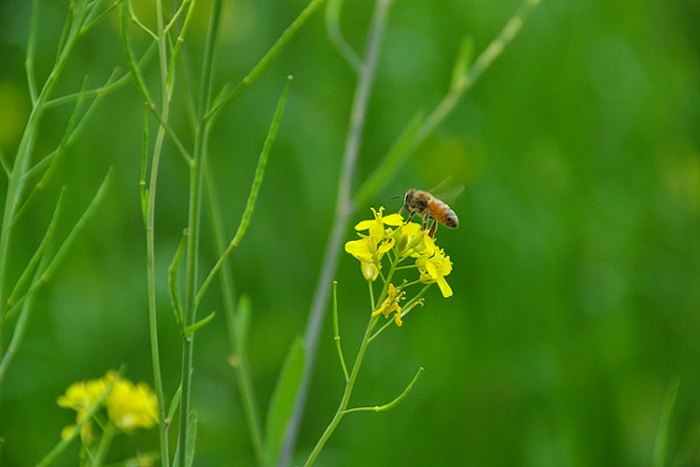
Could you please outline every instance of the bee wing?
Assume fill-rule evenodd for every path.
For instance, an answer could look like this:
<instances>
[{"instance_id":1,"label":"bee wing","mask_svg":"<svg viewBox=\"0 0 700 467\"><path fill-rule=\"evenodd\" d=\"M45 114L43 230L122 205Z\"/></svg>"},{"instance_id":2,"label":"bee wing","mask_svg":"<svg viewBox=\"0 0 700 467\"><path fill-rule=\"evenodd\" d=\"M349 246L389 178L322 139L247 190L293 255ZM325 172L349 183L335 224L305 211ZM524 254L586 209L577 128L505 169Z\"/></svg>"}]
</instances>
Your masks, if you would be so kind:
<instances>
[{"instance_id":1,"label":"bee wing","mask_svg":"<svg viewBox=\"0 0 700 467\"><path fill-rule=\"evenodd\" d=\"M448 202L454 201L465 189L465 185L459 185L445 190L436 192L432 192L433 196L443 201Z\"/></svg>"},{"instance_id":2,"label":"bee wing","mask_svg":"<svg viewBox=\"0 0 700 467\"><path fill-rule=\"evenodd\" d=\"M434 197L447 202L452 201L465 190L465 185L460 185L454 186L450 183L453 175L450 175L437 184L432 189L428 190Z\"/></svg>"},{"instance_id":3,"label":"bee wing","mask_svg":"<svg viewBox=\"0 0 700 467\"><path fill-rule=\"evenodd\" d=\"M451 174L444 179L431 188L431 189L427 191L432 194L439 193L444 193L449 190L450 190L450 183L449 183L452 177Z\"/></svg>"}]
</instances>

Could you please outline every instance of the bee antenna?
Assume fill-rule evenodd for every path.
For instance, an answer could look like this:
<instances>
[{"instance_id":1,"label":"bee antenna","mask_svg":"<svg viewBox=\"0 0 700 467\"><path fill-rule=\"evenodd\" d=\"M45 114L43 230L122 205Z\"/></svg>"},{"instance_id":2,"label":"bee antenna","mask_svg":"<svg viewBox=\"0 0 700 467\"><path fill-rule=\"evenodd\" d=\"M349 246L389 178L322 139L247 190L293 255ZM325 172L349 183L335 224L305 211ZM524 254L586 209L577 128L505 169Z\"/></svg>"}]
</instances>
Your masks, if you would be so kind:
<instances>
[{"instance_id":1,"label":"bee antenna","mask_svg":"<svg viewBox=\"0 0 700 467\"><path fill-rule=\"evenodd\" d=\"M399 198L404 198L404 195L399 195L395 196L389 199L391 199L391 200Z\"/></svg>"}]
</instances>

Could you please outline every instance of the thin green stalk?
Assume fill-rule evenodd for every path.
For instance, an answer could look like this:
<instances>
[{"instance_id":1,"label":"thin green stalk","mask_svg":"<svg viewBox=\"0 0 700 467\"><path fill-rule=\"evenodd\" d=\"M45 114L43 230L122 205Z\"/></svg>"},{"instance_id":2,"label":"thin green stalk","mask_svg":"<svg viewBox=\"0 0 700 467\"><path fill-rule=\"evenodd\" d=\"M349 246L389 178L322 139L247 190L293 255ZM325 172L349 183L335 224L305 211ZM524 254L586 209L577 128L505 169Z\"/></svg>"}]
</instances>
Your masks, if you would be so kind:
<instances>
[{"instance_id":1,"label":"thin green stalk","mask_svg":"<svg viewBox=\"0 0 700 467\"><path fill-rule=\"evenodd\" d=\"M35 296L31 296L23 303L12 337L5 354L4 354L0 363L0 385L1 385L8 368L17 352L25 334L33 306ZM44 255L38 268L34 275L34 282L39 281L41 273L48 261L48 255ZM54 215L55 220L58 216ZM53 230L50 226L49 230ZM49 236L47 232L47 237Z\"/></svg>"},{"instance_id":2,"label":"thin green stalk","mask_svg":"<svg viewBox=\"0 0 700 467\"><path fill-rule=\"evenodd\" d=\"M99 14L96 14L97 9L98 10L100 2L96 2L93 6L93 11L86 19L80 31L81 36L86 34L88 32L97 24L109 14L118 7L118 5L124 0L117 0L111 5Z\"/></svg>"},{"instance_id":3,"label":"thin green stalk","mask_svg":"<svg viewBox=\"0 0 700 467\"><path fill-rule=\"evenodd\" d=\"M153 102L151 98L142 76L141 77L140 69L136 62L133 52L129 36L129 17L128 13L130 8L130 0L124 0L122 7L122 14L121 33L123 48L131 74L133 77L138 90L141 95L143 100L150 106L154 106ZM156 44L156 49L160 51L157 42L153 42Z\"/></svg>"},{"instance_id":4,"label":"thin green stalk","mask_svg":"<svg viewBox=\"0 0 700 467\"><path fill-rule=\"evenodd\" d=\"M105 459L109 451L114 436L118 434L118 430L113 422L109 422L105 428L89 465L96 467L102 467Z\"/></svg>"},{"instance_id":5,"label":"thin green stalk","mask_svg":"<svg viewBox=\"0 0 700 467\"><path fill-rule=\"evenodd\" d=\"M46 257L44 253L49 243L53 238L59 216L62 209L62 201L65 190L63 186L59 195L55 210L46 232L35 253L28 263L20 277L16 283L14 288L7 301L8 306L12 306L18 298L21 292L29 280L29 276L34 272L35 268L39 261ZM40 271L45 268L39 268ZM1 380L1 372L0 377Z\"/></svg>"},{"instance_id":6,"label":"thin green stalk","mask_svg":"<svg viewBox=\"0 0 700 467\"><path fill-rule=\"evenodd\" d=\"M63 41L65 46L59 48L55 64L35 101L19 145L16 158L8 181L6 201L3 213L2 230L0 234L0 298L5 290L5 272L7 265L11 234L12 222L20 200L24 192L25 181L23 177L27 170L33 146L39 123L45 109L45 104L49 97L58 78L66 64L77 39L77 32L72 28ZM0 323L4 317L6 304L0 299ZM84 11L75 12L76 17L84 16ZM66 30L70 29L68 25L71 21L70 16L66 23Z\"/></svg>"},{"instance_id":7,"label":"thin green stalk","mask_svg":"<svg viewBox=\"0 0 700 467\"><path fill-rule=\"evenodd\" d=\"M154 379L154 388L158 401L160 422L159 427L160 450L162 463L166 467L170 465L167 431L165 402L160 361L158 333L155 276L155 249L154 226L156 192L160 158L162 153L164 139L166 132L165 124L168 120L170 99L172 91L172 83L166 79L167 65L167 50L162 35L158 37L157 46L161 75L161 96L162 108L158 120L163 123L159 125L151 161L144 216L145 220L146 239L148 304L150 348ZM128 31L128 15L130 8L129 0L126 0L122 7L122 40L125 53L132 74L143 99L150 108L154 106L135 61L130 43ZM157 3L159 31L162 31L163 18L162 5L160 0Z\"/></svg>"},{"instance_id":8,"label":"thin green stalk","mask_svg":"<svg viewBox=\"0 0 700 467\"><path fill-rule=\"evenodd\" d=\"M404 317L415 305L422 297L427 291L431 284L426 284L422 290L415 296L410 299L403 307L403 310L400 317ZM383 331L391 325L393 321L389 319L383 326L372 335L369 339L370 342L380 335Z\"/></svg>"},{"instance_id":9,"label":"thin green stalk","mask_svg":"<svg viewBox=\"0 0 700 467\"><path fill-rule=\"evenodd\" d=\"M26 171L21 178L22 181L31 177L47 164L51 164L29 195L16 212L12 220L13 226L30 204L33 199L43 188L50 179L55 171L58 162L69 146L74 140L77 134L82 128L85 121L91 116L91 111L99 104L98 99L95 99L84 115L78 119L84 98L83 94L87 84L87 79L85 79L80 94L81 96L77 100L61 141L55 151L44 158L34 166Z\"/></svg>"},{"instance_id":10,"label":"thin green stalk","mask_svg":"<svg viewBox=\"0 0 700 467\"><path fill-rule=\"evenodd\" d=\"M270 150L275 139L284 108L292 77L290 76L287 81L282 94L278 102L270 128L259 157L254 179L239 226L234 236L229 245L217 262L200 288L195 299L195 305L198 304L216 274L222 266L227 258L240 243L246 232L252 216L259 190L261 186Z\"/></svg>"},{"instance_id":11,"label":"thin green stalk","mask_svg":"<svg viewBox=\"0 0 700 467\"><path fill-rule=\"evenodd\" d=\"M177 275L179 268L186 246L186 234L183 233L180 243L172 262L168 270L168 282L171 299L171 303L177 324L184 333L185 326L183 312L183 308L178 287Z\"/></svg>"},{"instance_id":12,"label":"thin green stalk","mask_svg":"<svg viewBox=\"0 0 700 467\"><path fill-rule=\"evenodd\" d=\"M367 348L372 330L378 321L378 317L371 317L368 324L364 337L362 341L350 376L347 381L340 405L336 413L320 439L312 451L303 467L310 467L320 453L323 447L343 417L347 412L346 410L356 381L363 358Z\"/></svg>"},{"instance_id":13,"label":"thin green stalk","mask_svg":"<svg viewBox=\"0 0 700 467\"><path fill-rule=\"evenodd\" d=\"M27 77L27 81L31 99L33 104L35 104L37 100L37 91L36 78L34 72L34 61L36 46L37 29L40 6L40 0L35 0L33 5L27 46L27 54L25 62L25 66Z\"/></svg>"},{"instance_id":14,"label":"thin green stalk","mask_svg":"<svg viewBox=\"0 0 700 467\"><path fill-rule=\"evenodd\" d=\"M307 359L302 379L295 403L294 413L290 421L284 445L281 452L279 466L288 466L293 451L306 402L311 377L313 370L320 332L329 298L331 279L337 267L340 250L353 210L351 202L351 188L363 133L366 116L366 110L374 82L381 43L391 0L377 0L370 26L362 71L358 78L358 83L353 101L349 128L338 187L333 225L325 251L322 268L315 290L305 332L305 342Z\"/></svg>"},{"instance_id":15,"label":"thin green stalk","mask_svg":"<svg viewBox=\"0 0 700 467\"><path fill-rule=\"evenodd\" d=\"M411 391L424 369L421 367L416 374L410 383L402 393L396 398L392 401L386 404L380 406L368 407L359 407L345 410L344 413L360 412L365 411L380 412L389 410L395 407L406 398Z\"/></svg>"},{"instance_id":16,"label":"thin green stalk","mask_svg":"<svg viewBox=\"0 0 700 467\"><path fill-rule=\"evenodd\" d=\"M225 263L219 275L224 303L225 316L231 352L230 363L234 370L240 393L253 448L258 465L264 465L262 425L248 363L247 348L247 337L249 325L250 303L246 296L241 297L236 307L233 279L230 269ZM223 254L226 244L220 205L211 167L208 163L205 169L205 182L207 190L212 233L216 250L219 257Z\"/></svg>"},{"instance_id":17,"label":"thin green stalk","mask_svg":"<svg viewBox=\"0 0 700 467\"><path fill-rule=\"evenodd\" d=\"M9 177L10 175L11 170L6 160L5 155L1 148L0 149L0 165L5 173L5 175Z\"/></svg>"},{"instance_id":18,"label":"thin green stalk","mask_svg":"<svg viewBox=\"0 0 700 467\"><path fill-rule=\"evenodd\" d=\"M666 457L666 453L671 423L671 419L677 396L681 380L677 379L670 383L662 406L660 419L653 449L652 467L664 467Z\"/></svg>"},{"instance_id":19,"label":"thin green stalk","mask_svg":"<svg viewBox=\"0 0 700 467\"><path fill-rule=\"evenodd\" d=\"M70 94L47 101L45 105L45 110L54 107L76 100L82 95L88 98L95 97L108 94L128 84L134 76L131 69L125 75L113 82L108 81L103 87L91 90L87 90L84 94L78 93ZM135 69L141 70L152 58L156 50L156 45L154 41L148 48L137 64L134 62ZM117 73L113 72L112 77Z\"/></svg>"},{"instance_id":20,"label":"thin green stalk","mask_svg":"<svg viewBox=\"0 0 700 467\"><path fill-rule=\"evenodd\" d=\"M157 43L158 39L158 35L152 31L144 24L138 20L138 17L134 14L130 4L129 5L129 12L130 18L137 26L154 40L154 43Z\"/></svg>"},{"instance_id":21,"label":"thin green stalk","mask_svg":"<svg viewBox=\"0 0 700 467\"><path fill-rule=\"evenodd\" d=\"M365 205L369 200L390 177L416 150L435 129L454 109L463 96L477 81L510 42L514 39L530 12L539 4L541 0L525 0L500 33L477 59L467 71L466 65L470 49L467 42L463 44L453 72L452 82L448 93L430 114L424 119L422 112L417 112L408 123L388 154L382 162L361 186L353 200L355 206Z\"/></svg>"},{"instance_id":22,"label":"thin green stalk","mask_svg":"<svg viewBox=\"0 0 700 467\"><path fill-rule=\"evenodd\" d=\"M29 288L7 311L3 318L4 320L8 319L16 312L26 299L30 297L45 283L49 281L60 264L65 257L71 245L88 220L93 214L106 194L113 175L113 168L110 168L106 177L89 205L83 214L76 223L71 231L59 248L56 254L51 260L41 274L40 278L33 283ZM0 323L4 322L0 319Z\"/></svg>"},{"instance_id":23,"label":"thin green stalk","mask_svg":"<svg viewBox=\"0 0 700 467\"><path fill-rule=\"evenodd\" d=\"M211 92L215 59L222 16L223 4L222 0L215 0L212 8L205 46L200 85L199 101L197 113L197 125L195 133L195 146L190 174L188 225L188 238L186 256L185 325L190 327L196 320L196 292L201 211L201 205L204 167L208 149L208 140L211 129L210 121L202 127L202 115L207 114L211 101ZM193 362L193 348L194 334L188 337L183 336L182 389L178 443L178 461L180 466L186 466L188 446L189 417Z\"/></svg>"},{"instance_id":24,"label":"thin green stalk","mask_svg":"<svg viewBox=\"0 0 700 467\"><path fill-rule=\"evenodd\" d=\"M169 424L165 422L166 418L165 413L165 402L162 381L162 374L159 355L158 334L156 302L155 277L155 258L152 223L146 224L147 268L147 282L149 317L149 331L151 354L154 378L154 387L158 399L159 415L159 427L160 453L162 462L165 467L169 466L169 456L167 430Z\"/></svg>"},{"instance_id":25,"label":"thin green stalk","mask_svg":"<svg viewBox=\"0 0 700 467\"><path fill-rule=\"evenodd\" d=\"M520 30L526 18L542 0L525 0L520 6L516 12L509 20L499 34L480 55L462 78L456 81L449 92L422 124L416 135L410 150L411 152L424 141L455 107L465 92L471 88L497 57L501 55L506 46L511 42Z\"/></svg>"},{"instance_id":26,"label":"thin green stalk","mask_svg":"<svg viewBox=\"0 0 700 467\"><path fill-rule=\"evenodd\" d=\"M418 111L412 117L382 162L372 173L359 188L353 199L353 206L366 206L370 199L389 178L393 174L397 171L399 167L409 154L409 149L412 145L417 133L424 121L424 115L422 111Z\"/></svg>"},{"instance_id":27,"label":"thin green stalk","mask_svg":"<svg viewBox=\"0 0 700 467\"><path fill-rule=\"evenodd\" d=\"M305 23L308 18L325 0L312 0L308 5L285 31L265 55L250 72L234 89L223 96L218 96L214 101L213 105L209 111L204 115L203 119L207 120L215 116L223 107L227 103L238 95L241 91L255 82L259 76L263 74L274 61L298 29Z\"/></svg>"},{"instance_id":28,"label":"thin green stalk","mask_svg":"<svg viewBox=\"0 0 700 467\"><path fill-rule=\"evenodd\" d=\"M188 3L194 0L183 0L179 7L178 7L176 11L171 17L167 25L164 30L164 32L166 35L176 22L184 10ZM182 37L184 35L181 30L180 36ZM190 12L192 11L190 8ZM188 11L188 15L190 14Z\"/></svg>"},{"instance_id":29,"label":"thin green stalk","mask_svg":"<svg viewBox=\"0 0 700 467\"><path fill-rule=\"evenodd\" d=\"M349 379L349 377L344 358L340 341L338 318L337 293L337 281L333 281L333 322L334 338L339 356L340 361L343 371L346 383Z\"/></svg>"},{"instance_id":30,"label":"thin green stalk","mask_svg":"<svg viewBox=\"0 0 700 467\"><path fill-rule=\"evenodd\" d=\"M329 0L327 5L325 18L326 20L326 27L329 38L338 51L353 69L356 73L360 73L364 65L361 59L348 43L343 36L340 27L340 13L342 8L343 0Z\"/></svg>"}]
</instances>

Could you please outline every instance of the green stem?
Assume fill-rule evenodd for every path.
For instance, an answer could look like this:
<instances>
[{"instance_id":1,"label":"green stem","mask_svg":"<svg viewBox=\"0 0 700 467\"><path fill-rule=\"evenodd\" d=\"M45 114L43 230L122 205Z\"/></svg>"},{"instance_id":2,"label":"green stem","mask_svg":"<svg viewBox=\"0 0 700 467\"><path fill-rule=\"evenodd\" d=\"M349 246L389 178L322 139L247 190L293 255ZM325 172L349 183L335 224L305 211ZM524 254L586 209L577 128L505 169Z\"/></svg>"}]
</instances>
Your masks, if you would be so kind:
<instances>
[{"instance_id":1,"label":"green stem","mask_svg":"<svg viewBox=\"0 0 700 467\"><path fill-rule=\"evenodd\" d=\"M264 465L263 441L260 417L252 380L249 369L246 348L246 340L250 311L250 302L245 296L240 298L236 307L233 279L230 268L224 265L219 275L224 303L225 315L230 345L231 356L230 360L234 371L241 395L242 403L254 452L258 465ZM217 192L210 165L208 163L205 169L205 182L207 190L212 233L217 254L222 255L226 245L226 240L223 230L223 221Z\"/></svg>"},{"instance_id":2,"label":"green stem","mask_svg":"<svg viewBox=\"0 0 700 467\"><path fill-rule=\"evenodd\" d=\"M12 224L15 213L23 194L26 181L23 176L27 171L35 137L38 132L38 126L45 109L45 104L48 99L59 76L66 64L75 43L76 34L69 34L65 45L58 55L56 62L34 104L19 145L16 158L8 181L2 225L2 232L0 232L0 322L2 322L6 307L5 301L2 297L5 287L5 272L7 266ZM71 21L70 17L67 22Z\"/></svg>"},{"instance_id":3,"label":"green stem","mask_svg":"<svg viewBox=\"0 0 700 467\"><path fill-rule=\"evenodd\" d=\"M524 0L516 12L509 20L496 38L491 42L465 74L458 80L446 96L426 119L416 133L413 143L408 151L411 152L425 140L432 132L446 117L452 111L466 91L472 87L484 72L514 38L521 28L530 12L539 4L541 0Z\"/></svg>"},{"instance_id":4,"label":"green stem","mask_svg":"<svg viewBox=\"0 0 700 467\"><path fill-rule=\"evenodd\" d=\"M146 207L147 281L149 313L149 331L151 355L154 379L154 388L158 399L159 413L159 434L162 464L166 467L170 465L167 433L166 412L159 351L155 275L155 243L154 228L155 206L160 157L162 153L164 138L166 133L165 124L168 120L170 99L173 87L167 76L167 41L162 33L158 38L157 44L161 76L161 90L162 108L159 121L164 123L159 126L151 162L147 203ZM141 80L129 45L126 16L129 6L126 2L123 6L123 41L132 72L135 78L146 104L150 104L148 95ZM156 1L157 12L158 30L162 32L163 18L162 1Z\"/></svg>"},{"instance_id":5,"label":"green stem","mask_svg":"<svg viewBox=\"0 0 700 467\"><path fill-rule=\"evenodd\" d=\"M342 418L347 412L346 410L356 381L363 358L367 348L372 330L378 321L378 317L372 317L370 319L349 379L347 381L343 396L339 407L335 415L311 453L303 467L310 467L313 463L337 426L340 422Z\"/></svg>"},{"instance_id":6,"label":"green stem","mask_svg":"<svg viewBox=\"0 0 700 467\"><path fill-rule=\"evenodd\" d=\"M392 409L405 399L408 395L424 370L421 366L411 382L407 387L397 398L390 402L386 404L380 406L368 407L359 407L345 410L345 413L359 412L366 411L380 412Z\"/></svg>"},{"instance_id":7,"label":"green stem","mask_svg":"<svg viewBox=\"0 0 700 467\"><path fill-rule=\"evenodd\" d=\"M234 236L226 250L220 257L200 288L195 299L195 306L198 304L209 285L227 258L239 244L245 234L251 219L267 163L269 153L276 136L290 85L292 77L289 76L277 106L270 128L259 157L254 179L239 226Z\"/></svg>"},{"instance_id":8,"label":"green stem","mask_svg":"<svg viewBox=\"0 0 700 467\"><path fill-rule=\"evenodd\" d=\"M223 4L222 0L216 0L212 6L210 21L205 46L202 71L200 82L199 102L197 112L197 124L195 132L193 160L190 169L190 177L187 248L186 253L185 328L196 322L196 292L200 226L203 177L209 135L211 130L211 121L203 125L202 116L208 111L211 101L211 93L215 54L222 15ZM183 336L183 351L181 381L182 388L178 442L178 462L180 466L185 467L187 460L189 433L189 418L193 363L193 343L194 335Z\"/></svg>"},{"instance_id":9,"label":"green stem","mask_svg":"<svg viewBox=\"0 0 700 467\"><path fill-rule=\"evenodd\" d=\"M337 281L333 281L333 320L334 338L339 356L340 361L343 371L346 383L349 379L349 377L344 358L340 341L338 317L337 302Z\"/></svg>"},{"instance_id":10,"label":"green stem","mask_svg":"<svg viewBox=\"0 0 700 467\"><path fill-rule=\"evenodd\" d=\"M246 77L231 91L222 97L218 97L214 101L212 108L204 115L203 119L208 120L212 118L222 109L225 104L238 95L241 91L254 83L260 75L262 75L273 62L296 32L306 21L309 16L326 0L312 0L309 4L283 33L280 37L261 60L256 65Z\"/></svg>"},{"instance_id":11,"label":"green stem","mask_svg":"<svg viewBox=\"0 0 700 467\"><path fill-rule=\"evenodd\" d=\"M322 267L315 290L305 332L305 346L307 360L295 403L294 411L288 427L285 441L281 452L279 465L284 466L288 464L295 446L301 419L306 403L311 376L313 370L320 332L329 298L332 277L336 270L342 242L345 236L354 207L351 202L352 181L354 177L366 118L366 110L374 82L381 43L388 13L392 0L377 0L369 31L363 66L358 78L358 83L353 101L348 132L338 187L333 225L326 247Z\"/></svg>"},{"instance_id":12,"label":"green stem","mask_svg":"<svg viewBox=\"0 0 700 467\"><path fill-rule=\"evenodd\" d=\"M119 432L114 423L110 421L106 427L100 439L100 441L89 465L96 467L100 467L102 466L107 455L113 439Z\"/></svg>"},{"instance_id":13,"label":"green stem","mask_svg":"<svg viewBox=\"0 0 700 467\"><path fill-rule=\"evenodd\" d=\"M413 307L427 291L431 284L427 284L417 295L412 298L403 306L403 310L400 317L404 317ZM378 330L370 337L369 341L371 342L387 328L393 323L389 320Z\"/></svg>"}]
</instances>

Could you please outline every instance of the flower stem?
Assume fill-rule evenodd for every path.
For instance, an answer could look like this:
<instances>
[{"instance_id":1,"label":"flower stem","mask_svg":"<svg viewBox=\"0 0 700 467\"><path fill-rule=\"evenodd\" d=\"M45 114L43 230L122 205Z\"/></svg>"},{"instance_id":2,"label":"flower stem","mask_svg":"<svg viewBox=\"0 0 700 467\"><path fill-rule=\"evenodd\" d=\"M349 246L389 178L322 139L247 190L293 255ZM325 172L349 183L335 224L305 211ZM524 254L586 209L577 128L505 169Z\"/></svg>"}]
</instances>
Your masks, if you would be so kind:
<instances>
[{"instance_id":1,"label":"flower stem","mask_svg":"<svg viewBox=\"0 0 700 467\"><path fill-rule=\"evenodd\" d=\"M363 358L369 343L369 339L373 329L378 321L378 317L371 317L370 319L350 376L346 383L346 386L338 410L306 461L303 467L310 467L313 463L337 426L347 411L346 411Z\"/></svg>"},{"instance_id":2,"label":"flower stem","mask_svg":"<svg viewBox=\"0 0 700 467\"><path fill-rule=\"evenodd\" d=\"M338 187L333 225L325 250L323 264L315 290L305 332L305 346L307 361L295 403L294 412L287 430L287 435L281 453L278 465L285 466L289 463L295 445L299 427L306 402L317 349L320 330L329 298L331 279L336 269L341 246L354 208L351 201L351 187L354 176L366 118L366 110L374 82L380 47L389 10L392 0L378 0L375 5L363 66L358 78L358 83L353 101L350 121Z\"/></svg>"},{"instance_id":3,"label":"flower stem","mask_svg":"<svg viewBox=\"0 0 700 467\"><path fill-rule=\"evenodd\" d=\"M199 100L197 114L197 124L195 132L193 160L190 169L190 177L187 250L186 257L185 325L190 326L196 322L196 296L200 226L204 168L208 150L208 143L212 120L203 123L203 117L207 112L211 103L212 79L215 61L215 56L222 16L223 4L221 0L213 2L205 46L202 70L200 81ZM178 464L183 467L187 466L187 456L190 439L189 432L189 419L193 364L193 343L194 335L187 336L183 335L183 349L181 383L182 390L181 397L178 445Z\"/></svg>"}]
</instances>

